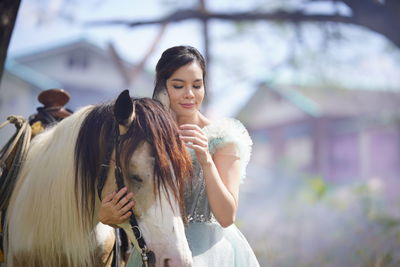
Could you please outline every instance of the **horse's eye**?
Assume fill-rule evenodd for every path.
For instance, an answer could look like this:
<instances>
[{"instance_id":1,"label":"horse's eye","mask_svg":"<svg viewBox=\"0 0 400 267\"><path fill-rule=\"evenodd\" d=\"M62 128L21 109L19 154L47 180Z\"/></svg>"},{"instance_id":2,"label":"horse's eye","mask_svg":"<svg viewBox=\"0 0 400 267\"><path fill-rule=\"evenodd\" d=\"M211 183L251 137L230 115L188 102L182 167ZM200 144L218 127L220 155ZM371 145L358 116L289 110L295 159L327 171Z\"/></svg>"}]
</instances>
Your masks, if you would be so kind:
<instances>
[{"instance_id":1,"label":"horse's eye","mask_svg":"<svg viewBox=\"0 0 400 267\"><path fill-rule=\"evenodd\" d=\"M137 175L131 175L130 178L140 183L144 182L143 181L143 179L142 179Z\"/></svg>"}]
</instances>

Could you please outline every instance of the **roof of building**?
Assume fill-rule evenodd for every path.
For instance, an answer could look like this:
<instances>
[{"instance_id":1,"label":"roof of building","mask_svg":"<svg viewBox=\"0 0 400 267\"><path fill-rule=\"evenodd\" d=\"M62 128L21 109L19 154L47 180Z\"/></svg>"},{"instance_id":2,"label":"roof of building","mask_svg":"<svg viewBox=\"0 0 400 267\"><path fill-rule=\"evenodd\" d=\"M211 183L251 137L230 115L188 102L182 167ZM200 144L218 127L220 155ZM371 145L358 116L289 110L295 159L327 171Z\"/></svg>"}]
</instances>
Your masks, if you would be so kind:
<instances>
[{"instance_id":1,"label":"roof of building","mask_svg":"<svg viewBox=\"0 0 400 267\"><path fill-rule=\"evenodd\" d=\"M320 88L274 85L263 83L239 112L236 117L245 123L250 127L256 128L276 125L307 118L308 117L352 117L362 115L372 115L380 113L400 113L399 105L400 101L400 92L393 91L353 90L330 88Z\"/></svg>"},{"instance_id":2,"label":"roof of building","mask_svg":"<svg viewBox=\"0 0 400 267\"><path fill-rule=\"evenodd\" d=\"M49 45L40 47L14 54L11 58L16 61L22 64L38 60L60 54L65 53L79 49L88 49L93 52L102 57L109 54L108 48L100 46L97 42L86 36L80 36L82 37L72 38L49 44ZM135 66L132 62L127 61L125 58L121 58L122 63L126 66Z\"/></svg>"},{"instance_id":3,"label":"roof of building","mask_svg":"<svg viewBox=\"0 0 400 267\"><path fill-rule=\"evenodd\" d=\"M32 69L28 67L18 63L13 60L7 60L5 64L5 71L18 78L33 85L35 87L39 89L58 88L62 87L60 83L52 79L41 73L37 72Z\"/></svg>"}]
</instances>

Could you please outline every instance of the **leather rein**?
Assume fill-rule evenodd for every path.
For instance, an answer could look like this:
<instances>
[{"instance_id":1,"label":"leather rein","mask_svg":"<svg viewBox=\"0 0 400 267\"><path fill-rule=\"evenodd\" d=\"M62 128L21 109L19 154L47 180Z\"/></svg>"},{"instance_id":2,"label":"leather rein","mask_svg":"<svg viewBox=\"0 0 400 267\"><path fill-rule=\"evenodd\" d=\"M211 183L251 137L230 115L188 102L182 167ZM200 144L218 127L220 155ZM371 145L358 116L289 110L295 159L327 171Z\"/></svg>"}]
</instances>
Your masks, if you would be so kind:
<instances>
[{"instance_id":1,"label":"leather rein","mask_svg":"<svg viewBox=\"0 0 400 267\"><path fill-rule=\"evenodd\" d=\"M101 200L101 193L105 184L110 166L111 157L115 148L115 167L114 172L118 191L125 187L125 183L123 177L123 173L121 168L120 157L120 146L121 136L119 133L118 126L114 123L112 131L112 141L108 142L107 145L106 156L103 163L100 168L99 179L97 186L97 191L99 199ZM136 239L136 242L133 242L134 247L138 250L142 258L143 266L147 267L149 263L149 257L151 260L155 260L154 253L148 249L139 226L135 215L132 209L131 211L131 215L129 219L131 229ZM114 253L114 257L118 260L112 261L116 263L115 266L119 266L119 257L118 253ZM113 247L118 251L117 244ZM116 236L116 243L119 238ZM125 195L120 198L123 198L126 194Z\"/></svg>"}]
</instances>

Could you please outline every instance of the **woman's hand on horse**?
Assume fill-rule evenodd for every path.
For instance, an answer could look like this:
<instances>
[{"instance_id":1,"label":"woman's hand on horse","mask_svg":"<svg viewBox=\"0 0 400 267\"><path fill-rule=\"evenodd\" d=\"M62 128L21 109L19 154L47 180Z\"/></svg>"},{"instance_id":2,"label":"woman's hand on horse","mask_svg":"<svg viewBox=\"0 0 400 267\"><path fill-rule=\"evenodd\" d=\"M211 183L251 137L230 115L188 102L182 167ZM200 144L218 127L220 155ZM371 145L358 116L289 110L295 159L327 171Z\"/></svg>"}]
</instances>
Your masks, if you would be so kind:
<instances>
[{"instance_id":1,"label":"woman's hand on horse","mask_svg":"<svg viewBox=\"0 0 400 267\"><path fill-rule=\"evenodd\" d=\"M184 124L179 127L180 128L179 132L181 140L185 143L187 147L192 148L195 152L198 160L201 165L209 163L212 159L208 149L208 139L205 134L200 127L194 124Z\"/></svg>"},{"instance_id":2,"label":"woman's hand on horse","mask_svg":"<svg viewBox=\"0 0 400 267\"><path fill-rule=\"evenodd\" d=\"M109 194L102 200L98 216L99 217L99 221L105 224L115 227L115 225L119 224L127 220L130 216L132 211L131 210L135 204L133 198L133 193L126 194L128 188L124 187L120 191L111 193Z\"/></svg>"}]
</instances>

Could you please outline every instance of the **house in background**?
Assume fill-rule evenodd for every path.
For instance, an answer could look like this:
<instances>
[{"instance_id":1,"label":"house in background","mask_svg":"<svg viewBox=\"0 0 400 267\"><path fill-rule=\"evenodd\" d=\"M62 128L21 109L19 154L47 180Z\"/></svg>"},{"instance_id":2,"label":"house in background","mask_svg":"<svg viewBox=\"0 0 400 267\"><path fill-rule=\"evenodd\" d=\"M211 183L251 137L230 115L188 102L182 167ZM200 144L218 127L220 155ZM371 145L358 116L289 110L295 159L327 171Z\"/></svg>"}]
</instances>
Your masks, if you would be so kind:
<instances>
[{"instance_id":1,"label":"house in background","mask_svg":"<svg viewBox=\"0 0 400 267\"><path fill-rule=\"evenodd\" d=\"M8 60L5 65L3 75L0 84L0 123L6 121L7 117L11 115L19 115L27 118L32 114L36 112L36 107L40 106L37 97L43 88L56 88L60 86L58 82L49 78L46 76L41 74L14 61ZM3 146L15 131L15 127L12 125L8 125L0 130L0 146Z\"/></svg>"},{"instance_id":2,"label":"house in background","mask_svg":"<svg viewBox=\"0 0 400 267\"><path fill-rule=\"evenodd\" d=\"M74 109L84 105L93 104L115 98L123 89L131 89L131 93L136 96L150 96L152 92L153 78L151 74L144 73L137 75L133 84L127 84L126 80L111 52L96 45L86 39L78 39L56 45L36 51L22 54L13 58L13 60L20 64L46 76L53 80L57 81L63 89L67 90L71 95L71 99L69 104L69 108ZM122 59L121 64L127 69L131 69L134 65Z\"/></svg>"},{"instance_id":3,"label":"house in background","mask_svg":"<svg viewBox=\"0 0 400 267\"><path fill-rule=\"evenodd\" d=\"M253 163L262 168L277 174L280 168L287 168L303 174L321 175L325 180L337 183L353 182L365 179L378 178L390 184L400 185L400 92L355 90L288 87L262 84L246 104L236 117L246 124L254 141ZM393 193L398 190L393 189Z\"/></svg>"},{"instance_id":4,"label":"house in background","mask_svg":"<svg viewBox=\"0 0 400 267\"><path fill-rule=\"evenodd\" d=\"M35 113L37 107L41 105L36 98L42 90L53 88L62 88L70 93L71 97L67 107L74 110L86 105L93 104L113 99L124 89L130 89L132 96L151 96L153 85L153 75L143 72L136 75L133 83L129 85L120 69L120 64L127 69L132 69L134 65L122 59L117 65L115 59L109 51L98 46L89 40L80 38L41 49L24 53L7 60L5 69L0 86L0 122L5 121L7 116L11 114L21 115L27 118L31 114ZM0 130L0 146L15 130L7 126L8 130Z\"/></svg>"}]
</instances>

